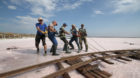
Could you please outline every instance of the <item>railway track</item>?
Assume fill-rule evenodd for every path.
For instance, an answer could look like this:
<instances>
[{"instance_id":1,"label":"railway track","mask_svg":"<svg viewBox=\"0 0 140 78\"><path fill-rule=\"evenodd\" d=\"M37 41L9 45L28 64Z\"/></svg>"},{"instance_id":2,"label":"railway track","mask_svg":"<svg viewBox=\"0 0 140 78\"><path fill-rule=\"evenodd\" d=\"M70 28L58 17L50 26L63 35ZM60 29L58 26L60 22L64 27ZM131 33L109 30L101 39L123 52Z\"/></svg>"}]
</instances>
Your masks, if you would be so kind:
<instances>
[{"instance_id":1,"label":"railway track","mask_svg":"<svg viewBox=\"0 0 140 78\"><path fill-rule=\"evenodd\" d=\"M115 64L109 60L107 60L113 58L120 59L126 61L133 61L130 59L135 58L140 58L136 55L140 54L140 49L132 49L130 50L117 50L105 51L89 53L76 55L74 56L62 57L62 58L50 61L38 64L14 70L1 73L0 74L0 78L4 78L9 77L17 76L25 73L28 72L32 71L38 68L39 68L53 64L55 64L56 65L58 69L57 71L52 73L48 75L45 75L41 78L53 78L60 77L60 76L64 78L71 78L69 74L67 73L73 70L77 70L78 72L87 78L108 78L112 75L111 74L105 71L100 69L98 66L98 64L93 64L95 65L89 64L94 62L98 60L99 60L108 64ZM70 65L69 67L65 68L62 63L64 62ZM81 60L86 57L87 57L91 58L87 60Z\"/></svg>"}]
</instances>

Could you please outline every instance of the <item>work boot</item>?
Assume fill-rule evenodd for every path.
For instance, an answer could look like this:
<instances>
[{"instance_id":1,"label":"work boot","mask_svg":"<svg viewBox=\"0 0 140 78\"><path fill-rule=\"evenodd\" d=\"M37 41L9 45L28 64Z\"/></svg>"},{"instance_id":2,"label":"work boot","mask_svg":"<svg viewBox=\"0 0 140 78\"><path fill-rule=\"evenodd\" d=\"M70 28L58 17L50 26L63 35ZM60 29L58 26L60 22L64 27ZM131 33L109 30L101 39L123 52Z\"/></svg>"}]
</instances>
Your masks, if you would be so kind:
<instances>
[{"instance_id":1,"label":"work boot","mask_svg":"<svg viewBox=\"0 0 140 78\"><path fill-rule=\"evenodd\" d=\"M39 53L39 48L37 48L37 53Z\"/></svg>"},{"instance_id":2,"label":"work boot","mask_svg":"<svg viewBox=\"0 0 140 78\"><path fill-rule=\"evenodd\" d=\"M51 54L53 51L53 44L50 51Z\"/></svg>"},{"instance_id":3,"label":"work boot","mask_svg":"<svg viewBox=\"0 0 140 78\"><path fill-rule=\"evenodd\" d=\"M51 54L54 56L58 56L60 54L54 53L56 54Z\"/></svg>"},{"instance_id":4,"label":"work boot","mask_svg":"<svg viewBox=\"0 0 140 78\"><path fill-rule=\"evenodd\" d=\"M71 47L70 50L73 50L74 48L73 44L70 44Z\"/></svg>"},{"instance_id":5,"label":"work boot","mask_svg":"<svg viewBox=\"0 0 140 78\"><path fill-rule=\"evenodd\" d=\"M81 49L82 48L78 47L78 53L80 53Z\"/></svg>"},{"instance_id":6,"label":"work boot","mask_svg":"<svg viewBox=\"0 0 140 78\"><path fill-rule=\"evenodd\" d=\"M63 50L64 51L66 51L66 47L67 48L65 44Z\"/></svg>"},{"instance_id":7,"label":"work boot","mask_svg":"<svg viewBox=\"0 0 140 78\"><path fill-rule=\"evenodd\" d=\"M88 48L86 46L86 52L88 52Z\"/></svg>"},{"instance_id":8,"label":"work boot","mask_svg":"<svg viewBox=\"0 0 140 78\"><path fill-rule=\"evenodd\" d=\"M83 48L82 46L80 50L84 49Z\"/></svg>"},{"instance_id":9,"label":"work boot","mask_svg":"<svg viewBox=\"0 0 140 78\"><path fill-rule=\"evenodd\" d=\"M82 50L84 48L81 46L80 50Z\"/></svg>"},{"instance_id":10,"label":"work boot","mask_svg":"<svg viewBox=\"0 0 140 78\"><path fill-rule=\"evenodd\" d=\"M47 51L44 51L44 56L48 55L47 54Z\"/></svg>"},{"instance_id":11,"label":"work boot","mask_svg":"<svg viewBox=\"0 0 140 78\"><path fill-rule=\"evenodd\" d=\"M72 52L69 51L65 53L69 54Z\"/></svg>"},{"instance_id":12,"label":"work boot","mask_svg":"<svg viewBox=\"0 0 140 78\"><path fill-rule=\"evenodd\" d=\"M71 53L71 51L67 50L66 53Z\"/></svg>"},{"instance_id":13,"label":"work boot","mask_svg":"<svg viewBox=\"0 0 140 78\"><path fill-rule=\"evenodd\" d=\"M57 46L55 44L53 47L53 54L51 55L56 56L60 55L56 53Z\"/></svg>"},{"instance_id":14,"label":"work boot","mask_svg":"<svg viewBox=\"0 0 140 78\"><path fill-rule=\"evenodd\" d=\"M66 53L71 53L71 50L70 52L68 45L66 48Z\"/></svg>"},{"instance_id":15,"label":"work boot","mask_svg":"<svg viewBox=\"0 0 140 78\"><path fill-rule=\"evenodd\" d=\"M80 53L80 51L82 50L78 49L78 53Z\"/></svg>"},{"instance_id":16,"label":"work boot","mask_svg":"<svg viewBox=\"0 0 140 78\"><path fill-rule=\"evenodd\" d=\"M70 50L74 50L74 48L70 48Z\"/></svg>"},{"instance_id":17,"label":"work boot","mask_svg":"<svg viewBox=\"0 0 140 78\"><path fill-rule=\"evenodd\" d=\"M44 51L44 54L47 54L47 51Z\"/></svg>"}]
</instances>

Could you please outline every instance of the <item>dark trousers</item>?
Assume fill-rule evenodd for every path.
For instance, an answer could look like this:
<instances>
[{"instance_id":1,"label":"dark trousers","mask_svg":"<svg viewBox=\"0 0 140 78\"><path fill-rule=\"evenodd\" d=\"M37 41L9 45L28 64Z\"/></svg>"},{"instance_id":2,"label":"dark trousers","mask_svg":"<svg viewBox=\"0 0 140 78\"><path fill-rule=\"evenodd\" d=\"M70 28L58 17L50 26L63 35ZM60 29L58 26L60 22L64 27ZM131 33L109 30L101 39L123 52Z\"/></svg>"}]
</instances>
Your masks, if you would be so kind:
<instances>
[{"instance_id":1,"label":"dark trousers","mask_svg":"<svg viewBox=\"0 0 140 78\"><path fill-rule=\"evenodd\" d=\"M78 37L71 37L71 41L70 39L69 44L73 50L74 48L74 47L72 43L74 40L76 43L79 50L80 48L78 41Z\"/></svg>"},{"instance_id":2,"label":"dark trousers","mask_svg":"<svg viewBox=\"0 0 140 78\"><path fill-rule=\"evenodd\" d=\"M46 45L45 35L42 35L36 34L35 41L35 45L38 49L39 47L40 40L42 40L42 44L43 46Z\"/></svg>"},{"instance_id":3,"label":"dark trousers","mask_svg":"<svg viewBox=\"0 0 140 78\"><path fill-rule=\"evenodd\" d=\"M59 38L64 42L63 52L64 51L68 52L69 48L68 46L68 42L66 38L67 37L63 37Z\"/></svg>"}]
</instances>

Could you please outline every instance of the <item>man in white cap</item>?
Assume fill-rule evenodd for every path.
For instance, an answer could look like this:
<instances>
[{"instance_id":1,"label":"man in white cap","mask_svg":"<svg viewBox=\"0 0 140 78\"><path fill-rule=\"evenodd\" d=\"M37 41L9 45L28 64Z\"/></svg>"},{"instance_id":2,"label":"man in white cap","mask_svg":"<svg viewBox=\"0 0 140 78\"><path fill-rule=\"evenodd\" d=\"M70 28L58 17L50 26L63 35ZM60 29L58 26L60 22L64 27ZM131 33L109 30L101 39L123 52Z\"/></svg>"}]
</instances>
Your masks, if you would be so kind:
<instances>
[{"instance_id":1,"label":"man in white cap","mask_svg":"<svg viewBox=\"0 0 140 78\"><path fill-rule=\"evenodd\" d=\"M42 44L44 47L44 51L46 55L47 51L47 47L46 43L45 36L47 30L47 26L44 22L43 24L43 18L39 17L38 19L38 23L36 23L36 27L37 31L35 39L35 45L37 49L37 53L39 53L39 46L40 40L42 40Z\"/></svg>"}]
</instances>

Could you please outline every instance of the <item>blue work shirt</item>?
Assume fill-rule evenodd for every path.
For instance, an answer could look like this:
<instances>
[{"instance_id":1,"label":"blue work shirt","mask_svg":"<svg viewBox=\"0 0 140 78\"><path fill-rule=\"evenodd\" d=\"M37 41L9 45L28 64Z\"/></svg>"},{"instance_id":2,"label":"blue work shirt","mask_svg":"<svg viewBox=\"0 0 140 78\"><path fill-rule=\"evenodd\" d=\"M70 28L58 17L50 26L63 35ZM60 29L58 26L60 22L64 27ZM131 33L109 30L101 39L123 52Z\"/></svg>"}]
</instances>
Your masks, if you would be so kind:
<instances>
[{"instance_id":1,"label":"blue work shirt","mask_svg":"<svg viewBox=\"0 0 140 78\"><path fill-rule=\"evenodd\" d=\"M47 25L45 23L41 25L40 23L36 23L36 27L39 27L41 31L44 31L45 32L47 28ZM37 31L37 34L42 35L43 35L41 32Z\"/></svg>"},{"instance_id":2,"label":"blue work shirt","mask_svg":"<svg viewBox=\"0 0 140 78\"><path fill-rule=\"evenodd\" d=\"M48 37L51 38L55 38L55 34L57 33L53 32L51 32L48 28Z\"/></svg>"}]
</instances>

